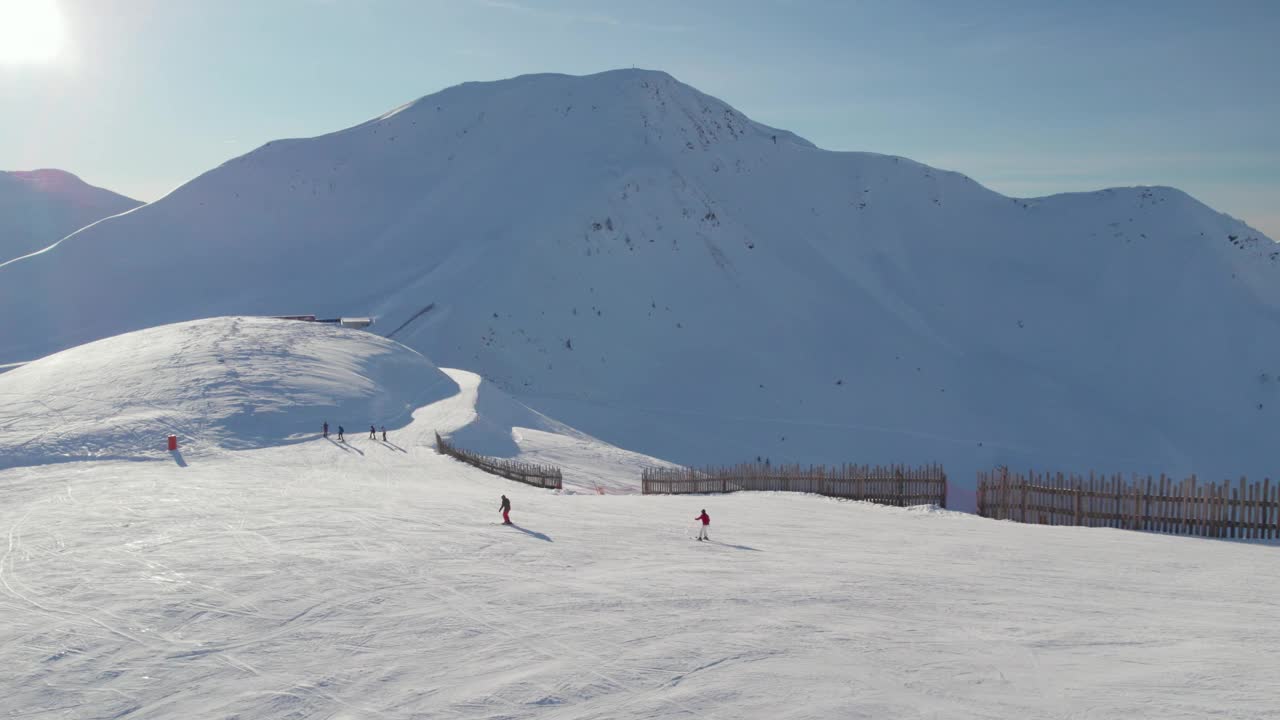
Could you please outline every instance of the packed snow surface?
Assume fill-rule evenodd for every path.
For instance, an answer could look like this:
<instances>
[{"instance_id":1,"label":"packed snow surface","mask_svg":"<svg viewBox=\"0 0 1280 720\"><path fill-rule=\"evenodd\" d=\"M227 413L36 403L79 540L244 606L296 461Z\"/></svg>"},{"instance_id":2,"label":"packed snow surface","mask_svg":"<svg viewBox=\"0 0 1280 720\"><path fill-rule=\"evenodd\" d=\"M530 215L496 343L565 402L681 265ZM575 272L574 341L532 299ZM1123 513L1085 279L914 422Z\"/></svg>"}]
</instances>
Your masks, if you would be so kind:
<instances>
[{"instance_id":1,"label":"packed snow surface","mask_svg":"<svg viewBox=\"0 0 1280 720\"><path fill-rule=\"evenodd\" d=\"M313 440L239 452L212 448L184 463L99 461L0 470L0 693L5 717L64 718L613 718L877 718L1257 718L1273 716L1280 620L1275 547L1104 530L1024 526L927 508L895 509L786 494L668 497L542 491L497 478L433 453L430 434L442 410L437 402L383 442L353 432L347 443ZM710 543L692 541L693 518L704 507L711 515ZM514 527L497 525L499 494L512 498Z\"/></svg>"},{"instance_id":2,"label":"packed snow surface","mask_svg":"<svg viewBox=\"0 0 1280 720\"><path fill-rule=\"evenodd\" d=\"M525 406L612 444L686 464L746 461L944 463L957 489L971 486L974 470L1005 462L1018 467L1261 477L1276 472L1273 433L1280 416L1280 248L1258 232L1170 187L1135 187L1031 199L1005 198L962 175L891 156L822 150L794 135L754 122L730 106L657 71L624 70L583 77L540 75L451 87L352 128L315 138L275 141L209 171L159 201L75 233L48 251L0 267L0 363L29 361L63 348L130 330L211 315L304 313L376 316L375 329L445 365L475 372Z\"/></svg>"},{"instance_id":3,"label":"packed snow surface","mask_svg":"<svg viewBox=\"0 0 1280 720\"><path fill-rule=\"evenodd\" d=\"M69 350L0 375L0 452L15 466L0 472L0 717L117 718L722 718L1253 718L1272 713L1280 614L1276 547L1106 530L1026 527L928 507L898 509L789 494L665 497L635 495L639 467L660 461L613 447L521 405L469 371L440 370L416 351L368 333L309 323L232 316L152 328ZM474 450L565 466L565 491L547 491L496 478L433 451L437 431ZM321 414L335 426L353 413L344 442L319 436ZM694 517L705 507L712 519L709 542L694 542ZM514 527L498 525L500 495L512 498ZM159 451L171 425L182 435L179 452ZM369 438L367 417L389 431Z\"/></svg>"},{"instance_id":4,"label":"packed snow surface","mask_svg":"<svg viewBox=\"0 0 1280 720\"><path fill-rule=\"evenodd\" d=\"M104 218L136 208L142 203L107 190L89 185L73 174L61 170L44 169L31 171L0 171L0 263L46 248L71 233Z\"/></svg>"}]
</instances>

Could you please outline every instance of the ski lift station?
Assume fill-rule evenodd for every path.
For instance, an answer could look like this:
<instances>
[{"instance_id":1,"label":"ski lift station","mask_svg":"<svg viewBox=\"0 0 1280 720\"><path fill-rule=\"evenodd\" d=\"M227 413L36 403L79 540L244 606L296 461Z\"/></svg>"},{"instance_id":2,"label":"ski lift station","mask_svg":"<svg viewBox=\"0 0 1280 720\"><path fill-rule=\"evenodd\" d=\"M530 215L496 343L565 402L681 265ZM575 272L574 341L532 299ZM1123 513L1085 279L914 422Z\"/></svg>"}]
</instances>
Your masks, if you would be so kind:
<instances>
[{"instance_id":1,"label":"ski lift station","mask_svg":"<svg viewBox=\"0 0 1280 720\"><path fill-rule=\"evenodd\" d=\"M300 321L339 324L344 327L359 329L367 328L374 323L374 319L369 317L318 318L314 315L287 315L283 316L271 316L277 319L295 320Z\"/></svg>"}]
</instances>

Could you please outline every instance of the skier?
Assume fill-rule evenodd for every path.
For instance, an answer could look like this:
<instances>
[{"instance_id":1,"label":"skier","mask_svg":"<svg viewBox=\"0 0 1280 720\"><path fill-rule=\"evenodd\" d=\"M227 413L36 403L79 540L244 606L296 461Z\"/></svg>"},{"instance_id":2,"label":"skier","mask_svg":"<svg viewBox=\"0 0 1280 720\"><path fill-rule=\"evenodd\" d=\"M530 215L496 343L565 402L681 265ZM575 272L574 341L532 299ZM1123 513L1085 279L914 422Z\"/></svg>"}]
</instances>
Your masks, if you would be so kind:
<instances>
[{"instance_id":1,"label":"skier","mask_svg":"<svg viewBox=\"0 0 1280 720\"><path fill-rule=\"evenodd\" d=\"M369 439L372 439L377 440L376 435L375 426L371 424L370 429Z\"/></svg>"},{"instance_id":2,"label":"skier","mask_svg":"<svg viewBox=\"0 0 1280 720\"><path fill-rule=\"evenodd\" d=\"M504 495L502 495L501 500L500 508L503 518L503 525L509 525L513 524L509 518L509 514L511 507L510 500Z\"/></svg>"},{"instance_id":3,"label":"skier","mask_svg":"<svg viewBox=\"0 0 1280 720\"><path fill-rule=\"evenodd\" d=\"M710 519L704 508L699 516L694 519L701 521L701 525L699 535L697 539L700 541L709 540L708 531L708 526L710 522Z\"/></svg>"},{"instance_id":4,"label":"skier","mask_svg":"<svg viewBox=\"0 0 1280 720\"><path fill-rule=\"evenodd\" d=\"M384 443L387 442L386 431L385 426L381 427L382 440Z\"/></svg>"},{"instance_id":5,"label":"skier","mask_svg":"<svg viewBox=\"0 0 1280 720\"><path fill-rule=\"evenodd\" d=\"M345 442L344 435L344 430L343 426L339 425L338 428L338 438L339 442Z\"/></svg>"},{"instance_id":6,"label":"skier","mask_svg":"<svg viewBox=\"0 0 1280 720\"><path fill-rule=\"evenodd\" d=\"M327 421L324 421L322 430L323 434L323 437L328 438L329 434L329 427Z\"/></svg>"}]
</instances>

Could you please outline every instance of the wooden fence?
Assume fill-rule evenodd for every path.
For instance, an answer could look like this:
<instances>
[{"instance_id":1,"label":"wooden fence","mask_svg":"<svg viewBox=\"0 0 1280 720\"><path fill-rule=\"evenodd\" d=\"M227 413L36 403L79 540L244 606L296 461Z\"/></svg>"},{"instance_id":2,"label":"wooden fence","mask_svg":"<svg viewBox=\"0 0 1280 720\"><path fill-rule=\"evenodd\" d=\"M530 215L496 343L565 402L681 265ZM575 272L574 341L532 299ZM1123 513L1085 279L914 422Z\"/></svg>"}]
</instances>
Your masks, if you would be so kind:
<instances>
[{"instance_id":1,"label":"wooden fence","mask_svg":"<svg viewBox=\"0 0 1280 720\"><path fill-rule=\"evenodd\" d=\"M474 466L486 472L520 482L538 487L556 489L562 489L562 474L560 468L490 457L456 447L436 433L436 447L439 452Z\"/></svg>"},{"instance_id":2,"label":"wooden fence","mask_svg":"<svg viewBox=\"0 0 1280 720\"><path fill-rule=\"evenodd\" d=\"M1220 538L1257 539L1280 539L1280 482L1273 487L1269 479L1251 483L1242 477L1234 487L1231 481L1199 483L1195 475L1180 482L1166 476L1124 479L1120 474L1108 476L1091 473L1087 476L1030 473L1025 475L998 468L990 473L978 473L977 513L985 517L1040 524L1116 528Z\"/></svg>"},{"instance_id":3,"label":"wooden fence","mask_svg":"<svg viewBox=\"0 0 1280 720\"><path fill-rule=\"evenodd\" d=\"M681 468L644 468L642 475L642 494L659 494L723 493L741 491L773 491L804 492L898 506L933 504L946 507L947 482L945 473L939 464L910 469L904 466L873 466L847 464L836 466L767 465L758 463L705 469Z\"/></svg>"}]
</instances>

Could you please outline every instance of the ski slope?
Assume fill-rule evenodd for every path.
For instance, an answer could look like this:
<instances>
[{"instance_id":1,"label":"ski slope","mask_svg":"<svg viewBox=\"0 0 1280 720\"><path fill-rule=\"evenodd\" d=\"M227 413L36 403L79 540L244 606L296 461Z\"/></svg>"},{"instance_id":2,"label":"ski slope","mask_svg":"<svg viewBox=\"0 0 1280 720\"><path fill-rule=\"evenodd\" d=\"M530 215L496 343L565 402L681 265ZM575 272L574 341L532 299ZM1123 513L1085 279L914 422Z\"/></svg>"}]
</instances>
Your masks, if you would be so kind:
<instances>
[{"instance_id":1,"label":"ski slope","mask_svg":"<svg viewBox=\"0 0 1280 720\"><path fill-rule=\"evenodd\" d=\"M1272 717L1280 614L1274 547L1103 530L1022 526L925 508L896 509L796 495L752 494L683 498L543 491L489 476L432 451L433 426L460 413L459 394L423 408L385 443L354 432L346 445L315 438L280 446L235 451L214 447L177 461L90 461L0 470L0 693L5 717L484 718L1151 718ZM705 507L713 519L710 544L691 541L692 517ZM497 525L500 493L513 499L513 529Z\"/></svg>"},{"instance_id":2,"label":"ski slope","mask_svg":"<svg viewBox=\"0 0 1280 720\"><path fill-rule=\"evenodd\" d=\"M640 466L662 462L611 446L525 407L469 371L439 369L415 351L369 333L309 323L231 316L157 327L70 349L0 376L0 552L0 707L4 717L501 718L872 718L1263 717L1271 712L1280 612L1274 546L1089 529L1020 526L927 507L899 509L787 493L665 498L634 495ZM434 452L436 431L476 450L565 466L565 491L544 491L493 477ZM352 421L345 442L318 437L313 417L373 413L387 417L388 439L372 438ZM710 543L694 542L694 516L705 507L713 518ZM515 527L498 526L501 494L512 498ZM160 449L170 427L180 426L183 447L172 454Z\"/></svg>"},{"instance_id":3,"label":"ski slope","mask_svg":"<svg viewBox=\"0 0 1280 720\"><path fill-rule=\"evenodd\" d=\"M372 423L396 429L407 424L414 409L455 394L458 387L423 356L387 339L330 325L259 318L215 318L152 328L94 342L58 353L0 375L0 467L92 459L167 460L162 439L172 432L180 436L185 454L198 454L218 448L238 449L268 446L312 437L327 420L335 432L342 421L353 430Z\"/></svg>"},{"instance_id":4,"label":"ski slope","mask_svg":"<svg viewBox=\"0 0 1280 720\"><path fill-rule=\"evenodd\" d=\"M211 452L266 447L314 439L326 421L334 439L343 426L349 437L367 436L370 424L396 435L422 407L419 420L463 447L489 455L557 465L566 470L566 489L584 491L638 492L641 467L667 464L659 459L616 448L527 408L468 371L440 369L419 353L378 335L327 324L248 317L225 317L178 323L121 335L63 351L0 375L0 468L93 460L171 461L164 439L171 433L178 435L181 448L171 459L198 462Z\"/></svg>"},{"instance_id":5,"label":"ski slope","mask_svg":"<svg viewBox=\"0 0 1280 720\"><path fill-rule=\"evenodd\" d=\"M376 330L448 367L469 369L523 405L613 445L683 463L737 462L763 456L779 462L943 463L964 508L975 471L999 464L1050 469L1261 477L1275 473L1272 433L1280 414L1280 248L1259 232L1171 187L1133 187L1031 199L1003 197L965 176L888 155L823 150L787 131L768 127L661 72L622 70L582 77L535 75L447 88L352 127L315 138L278 140L212 169L154 203L79 231L49 250L0 267L0 364L28 361L95 339L192 318L247 314L373 315Z\"/></svg>"}]
</instances>

